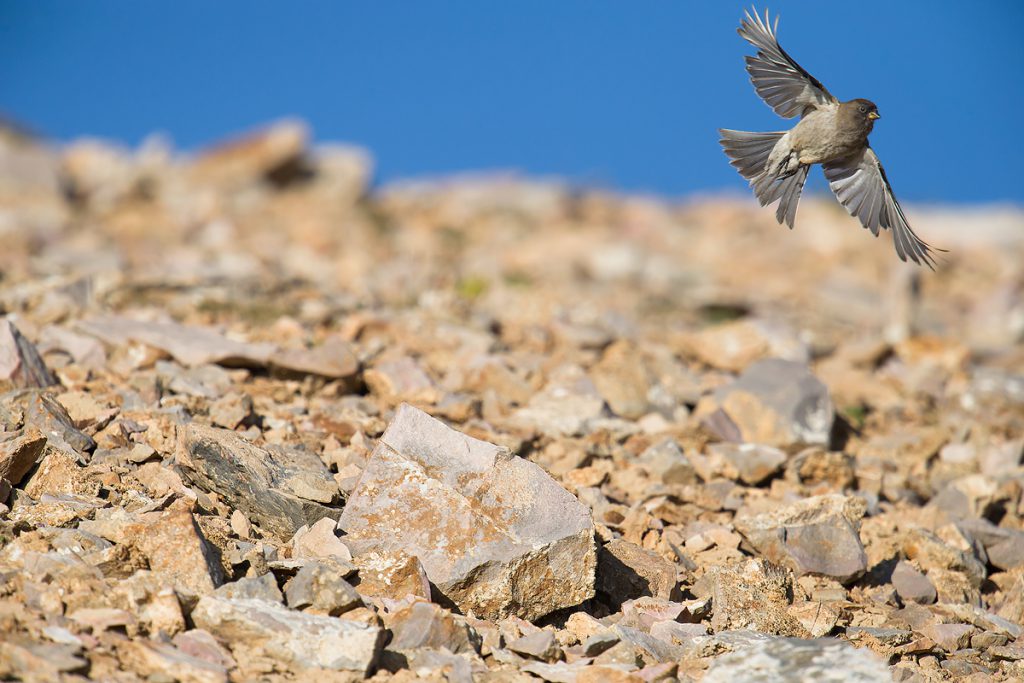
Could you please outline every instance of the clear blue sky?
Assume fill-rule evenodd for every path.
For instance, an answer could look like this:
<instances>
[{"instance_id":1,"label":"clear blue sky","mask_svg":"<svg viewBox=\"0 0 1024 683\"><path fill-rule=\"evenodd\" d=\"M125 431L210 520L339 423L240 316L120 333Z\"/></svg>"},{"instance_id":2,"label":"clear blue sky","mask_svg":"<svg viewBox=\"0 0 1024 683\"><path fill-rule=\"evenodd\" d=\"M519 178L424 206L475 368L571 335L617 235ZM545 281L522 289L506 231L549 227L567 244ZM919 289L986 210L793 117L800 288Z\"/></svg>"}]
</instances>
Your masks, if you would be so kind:
<instances>
[{"instance_id":1,"label":"clear blue sky","mask_svg":"<svg viewBox=\"0 0 1024 683\"><path fill-rule=\"evenodd\" d=\"M298 115L311 123L317 139L351 141L370 148L378 161L378 180L478 169L512 169L623 189L675 196L746 187L717 147L717 127L773 131L788 126L754 95L742 65L750 47L736 35L742 2L558 0L429 2L421 0L356 2L112 1L0 0L0 111L57 140L90 134L136 144L148 133L161 130L186 150L283 115ZM781 15L781 45L840 98L867 97L878 103L882 117L871 138L900 197L911 202L1024 201L1024 141L1024 0L804 2L777 0L769 6Z\"/></svg>"}]
</instances>

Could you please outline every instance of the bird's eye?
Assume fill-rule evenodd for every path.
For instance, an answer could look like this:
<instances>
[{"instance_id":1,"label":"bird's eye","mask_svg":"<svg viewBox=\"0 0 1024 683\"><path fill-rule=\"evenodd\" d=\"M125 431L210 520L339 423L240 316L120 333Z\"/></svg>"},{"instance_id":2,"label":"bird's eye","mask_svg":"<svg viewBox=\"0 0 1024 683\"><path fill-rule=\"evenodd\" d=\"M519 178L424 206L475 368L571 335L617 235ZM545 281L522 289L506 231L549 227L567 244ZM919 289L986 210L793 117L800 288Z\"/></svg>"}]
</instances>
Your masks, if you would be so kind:
<instances>
[{"instance_id":1,"label":"bird's eye","mask_svg":"<svg viewBox=\"0 0 1024 683\"><path fill-rule=\"evenodd\" d=\"M859 111L862 113L866 113L867 111L866 107L862 105L862 106L859 107Z\"/></svg>"}]
</instances>

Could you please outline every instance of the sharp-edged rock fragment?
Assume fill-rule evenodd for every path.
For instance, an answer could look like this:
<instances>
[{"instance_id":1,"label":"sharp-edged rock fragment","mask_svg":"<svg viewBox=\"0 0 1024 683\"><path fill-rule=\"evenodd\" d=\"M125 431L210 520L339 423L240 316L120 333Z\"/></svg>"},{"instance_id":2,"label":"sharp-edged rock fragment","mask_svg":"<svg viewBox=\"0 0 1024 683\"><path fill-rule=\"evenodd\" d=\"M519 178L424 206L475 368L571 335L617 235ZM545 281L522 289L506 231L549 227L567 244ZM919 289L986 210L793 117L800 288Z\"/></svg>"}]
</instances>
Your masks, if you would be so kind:
<instances>
[{"instance_id":1,"label":"sharp-edged rock fragment","mask_svg":"<svg viewBox=\"0 0 1024 683\"><path fill-rule=\"evenodd\" d=\"M270 357L271 367L290 373L316 375L333 379L349 380L355 377L360 369L359 361L349 344L339 339L331 339L321 345L306 349L280 349Z\"/></svg>"},{"instance_id":2,"label":"sharp-edged rock fragment","mask_svg":"<svg viewBox=\"0 0 1024 683\"><path fill-rule=\"evenodd\" d=\"M725 441L756 443L784 448L802 445L828 445L834 417L834 410L827 387L802 363L776 359L766 359L752 364L732 383L717 389L712 400L705 403L704 411L706 424Z\"/></svg>"},{"instance_id":3,"label":"sharp-edged rock fragment","mask_svg":"<svg viewBox=\"0 0 1024 683\"><path fill-rule=\"evenodd\" d=\"M331 491L338 490L327 468L317 456L297 449L281 449L273 455L250 443L234 432L195 424L189 424L179 428L176 461L186 479L199 488L217 493L234 508L241 510L252 521L285 542L302 526L312 524L326 517L337 518L339 510L323 504Z\"/></svg>"},{"instance_id":4,"label":"sharp-edged rock fragment","mask_svg":"<svg viewBox=\"0 0 1024 683\"><path fill-rule=\"evenodd\" d=\"M798 338L794 332L782 325L764 319L744 319L714 325L684 336L679 340L682 351L710 366L733 372L741 371L755 361L769 356L807 363L810 356L808 349Z\"/></svg>"},{"instance_id":5,"label":"sharp-edged rock fragment","mask_svg":"<svg viewBox=\"0 0 1024 683\"><path fill-rule=\"evenodd\" d=\"M601 597L616 608L628 600L645 596L671 600L676 597L677 570L674 564L663 558L655 552L621 539L615 539L601 547L598 557L596 588Z\"/></svg>"},{"instance_id":6,"label":"sharp-edged rock fragment","mask_svg":"<svg viewBox=\"0 0 1024 683\"><path fill-rule=\"evenodd\" d=\"M648 393L651 388L651 382L643 365L639 360L639 352L635 344L623 340L613 344L606 349L601 359L590 371L590 377L601 396L615 414L630 419L636 419L644 415L649 409Z\"/></svg>"},{"instance_id":7,"label":"sharp-edged rock fragment","mask_svg":"<svg viewBox=\"0 0 1024 683\"><path fill-rule=\"evenodd\" d=\"M338 538L335 532L337 522L327 516L308 527L304 526L297 530L291 541L293 558L338 558L343 562L348 563L352 561L352 557L348 547Z\"/></svg>"},{"instance_id":8,"label":"sharp-edged rock fragment","mask_svg":"<svg viewBox=\"0 0 1024 683\"><path fill-rule=\"evenodd\" d=\"M247 132L203 150L189 170L194 180L204 185L216 187L225 192L235 191L274 178L276 174L285 173L301 162L305 154L310 133L307 126L301 121L285 119L255 130Z\"/></svg>"},{"instance_id":9,"label":"sharp-edged rock fragment","mask_svg":"<svg viewBox=\"0 0 1024 683\"><path fill-rule=\"evenodd\" d=\"M375 550L363 553L352 559L358 569L358 592L365 596L400 600L409 595L427 600L431 600L431 590L430 583L422 563L419 559L400 550Z\"/></svg>"},{"instance_id":10,"label":"sharp-edged rock fragment","mask_svg":"<svg viewBox=\"0 0 1024 683\"><path fill-rule=\"evenodd\" d=\"M236 657L241 660L240 652L268 657L283 664L300 668L316 668L357 671L366 674L374 664L383 642L384 632L378 627L339 618L297 612L280 605L260 600L235 599L207 596L201 599L191 614L197 627L205 629L230 646Z\"/></svg>"},{"instance_id":11,"label":"sharp-edged rock fragment","mask_svg":"<svg viewBox=\"0 0 1024 683\"><path fill-rule=\"evenodd\" d=\"M352 586L328 566L311 562L299 570L286 587L285 593L288 607L331 616L337 616L362 605L361 598Z\"/></svg>"},{"instance_id":12,"label":"sharp-edged rock fragment","mask_svg":"<svg viewBox=\"0 0 1024 683\"><path fill-rule=\"evenodd\" d=\"M551 663L560 659L562 654L554 635L550 630L538 630L521 637L508 644L508 649L521 655L532 659Z\"/></svg>"},{"instance_id":13,"label":"sharp-edged rock fragment","mask_svg":"<svg viewBox=\"0 0 1024 683\"><path fill-rule=\"evenodd\" d=\"M402 401L410 401L422 404L433 404L440 398L441 394L430 377L417 361L408 355L395 358L385 358L364 372L364 379L371 392L390 404L396 404Z\"/></svg>"},{"instance_id":14,"label":"sharp-edged rock fragment","mask_svg":"<svg viewBox=\"0 0 1024 683\"><path fill-rule=\"evenodd\" d=\"M789 613L788 609L792 601L793 577L789 570L762 560L750 560L734 565L713 567L706 577L711 586L713 615L711 621L712 629L717 633L733 629L749 629L769 634L805 637L807 632L797 619Z\"/></svg>"},{"instance_id":15,"label":"sharp-edged rock fragment","mask_svg":"<svg viewBox=\"0 0 1024 683\"><path fill-rule=\"evenodd\" d=\"M209 594L223 582L223 573L219 563L216 548L206 540L195 519L188 510L172 510L164 512L146 513L139 522L129 525L124 532L127 540L145 555L153 572L158 575L171 581L176 589L186 594L197 595Z\"/></svg>"},{"instance_id":16,"label":"sharp-edged rock fragment","mask_svg":"<svg viewBox=\"0 0 1024 683\"><path fill-rule=\"evenodd\" d=\"M696 480L696 473L694 467L679 445L674 439L668 438L653 444L644 450L637 459L637 463L641 465L656 481L669 485L676 484L680 485L693 484Z\"/></svg>"},{"instance_id":17,"label":"sharp-edged rock fragment","mask_svg":"<svg viewBox=\"0 0 1024 683\"><path fill-rule=\"evenodd\" d=\"M355 556L368 551L399 549L420 559L433 586L463 610L488 619L512 615L533 620L560 608L576 605L593 595L595 558L594 527L588 510L537 466L491 444L462 435L413 407L403 404L381 438L338 523L347 534L345 541Z\"/></svg>"},{"instance_id":18,"label":"sharp-edged rock fragment","mask_svg":"<svg viewBox=\"0 0 1024 683\"><path fill-rule=\"evenodd\" d=\"M769 683L777 681L841 681L845 683L889 683L893 680L885 661L871 652L834 639L822 639L806 640L794 638L773 638L756 642L715 659L701 680L705 683L735 683L739 681L750 683Z\"/></svg>"},{"instance_id":19,"label":"sharp-edged rock fragment","mask_svg":"<svg viewBox=\"0 0 1024 683\"><path fill-rule=\"evenodd\" d=\"M132 341L140 342L165 352L187 367L214 363L222 365L243 366L265 366L276 350L275 345L264 343L249 343L233 340L205 327L189 326L171 322L142 321L118 316L101 316L79 322L78 326L81 331L94 336L111 345L122 345Z\"/></svg>"},{"instance_id":20,"label":"sharp-edged rock fragment","mask_svg":"<svg viewBox=\"0 0 1024 683\"><path fill-rule=\"evenodd\" d=\"M931 604L935 602L937 597L936 588L929 579L912 565L905 561L899 561L893 570L891 580L898 595L905 602L913 602L921 604Z\"/></svg>"},{"instance_id":21,"label":"sharp-edged rock fragment","mask_svg":"<svg viewBox=\"0 0 1024 683\"><path fill-rule=\"evenodd\" d=\"M42 455L47 442L46 437L36 429L31 429L0 435L0 478L9 480L12 484L17 485Z\"/></svg>"},{"instance_id":22,"label":"sharp-edged rock fragment","mask_svg":"<svg viewBox=\"0 0 1024 683\"><path fill-rule=\"evenodd\" d=\"M407 651L422 648L439 649L443 648L453 653L464 653L477 652L480 647L480 637L464 617L454 614L442 607L432 603L417 601L408 607L398 610L388 617L387 625L394 636L388 646L391 650Z\"/></svg>"},{"instance_id":23,"label":"sharp-edged rock fragment","mask_svg":"<svg viewBox=\"0 0 1024 683\"><path fill-rule=\"evenodd\" d=\"M604 414L604 402L593 383L579 366L568 366L555 373L544 389L531 397L527 405L515 411L512 417L513 424L553 437L578 435L588 431L590 423Z\"/></svg>"},{"instance_id":24,"label":"sharp-edged rock fragment","mask_svg":"<svg viewBox=\"0 0 1024 683\"><path fill-rule=\"evenodd\" d=\"M736 528L758 552L771 562L788 566L799 575L814 574L832 577L844 583L857 579L867 569L867 557L859 537L859 521L865 513L866 505L862 498L830 494L805 499L781 509L774 510L751 517L738 517L734 523Z\"/></svg>"},{"instance_id":25,"label":"sharp-edged rock fragment","mask_svg":"<svg viewBox=\"0 0 1024 683\"><path fill-rule=\"evenodd\" d=\"M173 645L146 640L138 640L124 644L118 648L119 659L123 667L150 679L167 676L169 672L173 672L174 679L187 683L228 683L228 673L224 666L208 662L188 654Z\"/></svg>"},{"instance_id":26,"label":"sharp-edged rock fragment","mask_svg":"<svg viewBox=\"0 0 1024 683\"><path fill-rule=\"evenodd\" d=\"M63 405L49 392L37 389L31 389L11 392L0 397L4 402L8 402L23 413L25 429L34 429L43 434L52 446L74 455L83 463L88 459L88 454L95 450L96 444L92 438L77 428Z\"/></svg>"},{"instance_id":27,"label":"sharp-edged rock fragment","mask_svg":"<svg viewBox=\"0 0 1024 683\"><path fill-rule=\"evenodd\" d=\"M913 560L931 576L937 572L947 571L962 574L971 585L976 588L980 586L986 575L986 568L971 552L958 549L947 543L934 533L922 528L914 528L906 532L903 541L903 550L907 557Z\"/></svg>"},{"instance_id":28,"label":"sharp-edged rock fragment","mask_svg":"<svg viewBox=\"0 0 1024 683\"><path fill-rule=\"evenodd\" d=\"M0 391L4 390L24 388L44 388L58 383L46 366L34 345L23 336L10 318L6 316L0 319Z\"/></svg>"},{"instance_id":29,"label":"sharp-edged rock fragment","mask_svg":"<svg viewBox=\"0 0 1024 683\"><path fill-rule=\"evenodd\" d=\"M756 486L761 484L781 470L788 458L784 452L776 448L759 444L745 443L741 444L727 443L711 444L707 449L711 455L723 459L735 472L738 479L747 485Z\"/></svg>"},{"instance_id":30,"label":"sharp-edged rock fragment","mask_svg":"<svg viewBox=\"0 0 1024 683\"><path fill-rule=\"evenodd\" d=\"M941 623L943 624L932 624L921 628L920 632L931 640L944 651L951 652L969 647L971 636L977 632L976 628L969 624Z\"/></svg>"},{"instance_id":31,"label":"sharp-edged rock fragment","mask_svg":"<svg viewBox=\"0 0 1024 683\"><path fill-rule=\"evenodd\" d=\"M226 598L257 599L279 604L283 602L284 598L273 574L269 572L257 577L244 577L232 582L223 584L214 591L215 595Z\"/></svg>"}]
</instances>

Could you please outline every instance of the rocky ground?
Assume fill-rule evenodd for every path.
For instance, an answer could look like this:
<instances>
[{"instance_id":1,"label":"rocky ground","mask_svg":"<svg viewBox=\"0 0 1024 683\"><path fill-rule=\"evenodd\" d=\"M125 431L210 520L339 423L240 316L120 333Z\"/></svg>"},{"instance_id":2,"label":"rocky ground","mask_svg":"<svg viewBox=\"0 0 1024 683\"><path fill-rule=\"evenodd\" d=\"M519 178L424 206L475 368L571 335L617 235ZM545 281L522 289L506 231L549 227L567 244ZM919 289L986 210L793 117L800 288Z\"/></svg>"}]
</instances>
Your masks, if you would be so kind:
<instances>
[{"instance_id":1,"label":"rocky ground","mask_svg":"<svg viewBox=\"0 0 1024 683\"><path fill-rule=\"evenodd\" d=\"M302 125L282 123L192 157L175 155L156 139L131 152L88 140L56 150L8 130L0 141L0 678L29 680L184 681L303 680L596 681L1003 681L1024 678L1024 344L1024 214L1010 207L952 211L909 207L915 230L949 252L937 274L898 263L887 234L875 240L831 201L806 200L793 233L745 198L666 201L505 177L412 182L370 190L371 160L357 148L309 145Z\"/></svg>"}]
</instances>

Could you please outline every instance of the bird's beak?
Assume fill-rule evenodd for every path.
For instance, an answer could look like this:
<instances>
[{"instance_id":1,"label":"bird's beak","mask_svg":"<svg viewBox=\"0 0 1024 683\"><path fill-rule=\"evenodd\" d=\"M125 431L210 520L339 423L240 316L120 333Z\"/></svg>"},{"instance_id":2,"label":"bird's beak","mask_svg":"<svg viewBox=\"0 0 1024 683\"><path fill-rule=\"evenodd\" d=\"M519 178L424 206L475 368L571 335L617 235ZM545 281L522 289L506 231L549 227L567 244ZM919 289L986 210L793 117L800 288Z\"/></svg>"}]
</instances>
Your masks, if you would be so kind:
<instances>
[{"instance_id":1,"label":"bird's beak","mask_svg":"<svg viewBox=\"0 0 1024 683\"><path fill-rule=\"evenodd\" d=\"M869 112L868 117L871 120L873 120L881 118L879 114L875 111L871 111L873 112Z\"/></svg>"}]
</instances>

